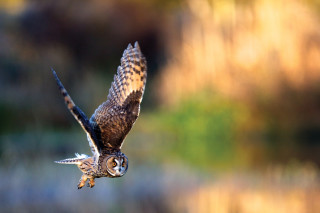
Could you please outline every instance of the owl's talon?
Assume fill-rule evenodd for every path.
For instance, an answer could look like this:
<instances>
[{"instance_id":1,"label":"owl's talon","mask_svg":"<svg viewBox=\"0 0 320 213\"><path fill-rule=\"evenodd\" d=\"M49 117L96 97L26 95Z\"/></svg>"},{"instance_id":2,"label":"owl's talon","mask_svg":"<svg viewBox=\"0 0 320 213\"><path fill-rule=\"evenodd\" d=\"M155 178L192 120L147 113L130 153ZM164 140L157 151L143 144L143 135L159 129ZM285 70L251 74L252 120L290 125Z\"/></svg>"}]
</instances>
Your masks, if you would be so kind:
<instances>
[{"instance_id":1,"label":"owl's talon","mask_svg":"<svg viewBox=\"0 0 320 213\"><path fill-rule=\"evenodd\" d=\"M78 189L81 189L85 184L88 178L87 175L82 175L82 176L77 186L78 186Z\"/></svg>"},{"instance_id":2,"label":"owl's talon","mask_svg":"<svg viewBox=\"0 0 320 213\"><path fill-rule=\"evenodd\" d=\"M96 185L94 184L90 184L89 182L85 185L88 187L92 188Z\"/></svg>"},{"instance_id":3,"label":"owl's talon","mask_svg":"<svg viewBox=\"0 0 320 213\"><path fill-rule=\"evenodd\" d=\"M92 188L96 185L95 184L94 178L91 178L88 183L89 187Z\"/></svg>"},{"instance_id":4,"label":"owl's talon","mask_svg":"<svg viewBox=\"0 0 320 213\"><path fill-rule=\"evenodd\" d=\"M82 181L77 185L78 189L81 189L85 184L86 183Z\"/></svg>"}]
</instances>

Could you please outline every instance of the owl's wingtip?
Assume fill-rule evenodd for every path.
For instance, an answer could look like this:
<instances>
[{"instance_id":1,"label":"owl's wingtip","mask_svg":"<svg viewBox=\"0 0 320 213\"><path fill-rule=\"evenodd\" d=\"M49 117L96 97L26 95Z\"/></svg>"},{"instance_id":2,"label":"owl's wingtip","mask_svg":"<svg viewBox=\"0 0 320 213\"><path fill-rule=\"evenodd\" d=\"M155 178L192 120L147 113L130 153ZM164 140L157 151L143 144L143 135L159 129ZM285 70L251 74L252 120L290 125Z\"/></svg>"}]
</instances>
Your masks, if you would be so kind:
<instances>
[{"instance_id":1,"label":"owl's wingtip","mask_svg":"<svg viewBox=\"0 0 320 213\"><path fill-rule=\"evenodd\" d=\"M51 67L51 70L53 75L56 80L56 81L59 86L59 88L61 83L54 69Z\"/></svg>"},{"instance_id":2,"label":"owl's wingtip","mask_svg":"<svg viewBox=\"0 0 320 213\"><path fill-rule=\"evenodd\" d=\"M134 47L139 50L140 50L140 47L138 42L137 40L134 44Z\"/></svg>"},{"instance_id":3,"label":"owl's wingtip","mask_svg":"<svg viewBox=\"0 0 320 213\"><path fill-rule=\"evenodd\" d=\"M138 41L135 41L134 46L134 48L131 43L129 43L127 47L123 53L123 57L124 56L128 53L127 51L132 49L135 48L136 50L141 51L140 48Z\"/></svg>"},{"instance_id":4,"label":"owl's wingtip","mask_svg":"<svg viewBox=\"0 0 320 213\"><path fill-rule=\"evenodd\" d=\"M51 70L54 75L56 75L56 74L55 70L51 67L50 68Z\"/></svg>"},{"instance_id":5,"label":"owl's wingtip","mask_svg":"<svg viewBox=\"0 0 320 213\"><path fill-rule=\"evenodd\" d=\"M127 49L132 49L134 47L130 44L132 43L129 43Z\"/></svg>"}]
</instances>

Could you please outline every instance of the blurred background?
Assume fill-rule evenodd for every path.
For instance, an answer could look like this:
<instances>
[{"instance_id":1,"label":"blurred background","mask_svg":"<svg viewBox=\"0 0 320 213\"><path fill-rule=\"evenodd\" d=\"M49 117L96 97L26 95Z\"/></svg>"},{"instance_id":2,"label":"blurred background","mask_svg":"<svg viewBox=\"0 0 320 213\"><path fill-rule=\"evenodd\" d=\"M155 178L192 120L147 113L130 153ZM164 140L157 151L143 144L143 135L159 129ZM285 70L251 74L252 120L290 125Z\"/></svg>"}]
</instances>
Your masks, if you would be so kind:
<instances>
[{"instance_id":1,"label":"blurred background","mask_svg":"<svg viewBox=\"0 0 320 213\"><path fill-rule=\"evenodd\" d=\"M291 0L287 1L265 0L93 0L0 0L0 178L0 198L1 212L209 212L232 213L274 212L307 213L320 212L320 176L320 3L316 0ZM100 104L106 100L109 88L124 49L135 40L139 42L148 62L148 80L139 118L125 142L123 148L130 161L129 170L124 177L116 179L98 178L93 189L76 190L81 173L75 165L57 165L52 161L72 157L75 152L91 154L84 132L68 111L59 92L49 67L54 68L74 101L89 117Z\"/></svg>"}]
</instances>

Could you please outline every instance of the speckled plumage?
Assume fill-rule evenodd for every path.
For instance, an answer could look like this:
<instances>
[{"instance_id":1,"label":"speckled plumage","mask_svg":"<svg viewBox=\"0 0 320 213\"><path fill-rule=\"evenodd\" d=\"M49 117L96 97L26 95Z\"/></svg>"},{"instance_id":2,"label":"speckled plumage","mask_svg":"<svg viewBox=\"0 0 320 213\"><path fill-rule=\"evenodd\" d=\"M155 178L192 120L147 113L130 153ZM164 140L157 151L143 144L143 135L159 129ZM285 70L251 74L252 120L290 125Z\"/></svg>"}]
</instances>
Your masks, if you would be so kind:
<instances>
[{"instance_id":1,"label":"speckled plumage","mask_svg":"<svg viewBox=\"0 0 320 213\"><path fill-rule=\"evenodd\" d=\"M121 64L118 69L113 81L106 101L99 106L89 120L83 112L74 103L54 71L52 70L65 102L68 108L75 118L80 124L86 133L93 156L82 155L76 154L76 158L71 158L55 162L57 163L66 164L76 164L83 173L77 188L82 188L89 178L88 186L93 187L95 183L93 178L104 177L120 177L124 175L128 168L128 159L121 151L121 147L126 136L128 134L139 115L140 109L140 105L144 92L146 82L147 72L146 61L137 42L136 42L133 48L130 43L124 52L121 60Z\"/></svg>"}]
</instances>

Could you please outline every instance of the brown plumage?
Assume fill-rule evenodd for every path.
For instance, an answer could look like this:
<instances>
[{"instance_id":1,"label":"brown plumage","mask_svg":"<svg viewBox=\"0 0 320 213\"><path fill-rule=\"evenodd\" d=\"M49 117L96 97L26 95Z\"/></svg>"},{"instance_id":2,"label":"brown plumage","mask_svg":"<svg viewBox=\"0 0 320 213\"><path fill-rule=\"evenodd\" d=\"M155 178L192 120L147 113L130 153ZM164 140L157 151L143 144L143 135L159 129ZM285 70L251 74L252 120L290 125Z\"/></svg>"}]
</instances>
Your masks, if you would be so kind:
<instances>
[{"instance_id":1,"label":"brown plumage","mask_svg":"<svg viewBox=\"0 0 320 213\"><path fill-rule=\"evenodd\" d=\"M120 150L123 142L139 115L140 109L140 105L144 92L146 82L147 72L146 61L137 42L133 48L130 43L124 52L121 60L121 64L118 69L110 88L106 101L99 106L89 120L83 112L74 103L57 76L54 70L52 70L60 90L64 98L66 105L75 118L86 132L93 156L82 155L76 154L76 158L72 158L55 162L66 164L77 164L80 170L84 173L77 187L81 189L89 178L89 187L94 187L94 178L101 177L119 177L124 175L128 168L128 159Z\"/></svg>"},{"instance_id":2,"label":"brown plumage","mask_svg":"<svg viewBox=\"0 0 320 213\"><path fill-rule=\"evenodd\" d=\"M103 148L109 148L120 149L123 141L126 136L139 115L140 105L144 91L147 76L146 69L146 62L137 43L134 48L129 44L128 48L125 50L121 59L121 66L118 67L117 74L114 76L114 80L109 91L107 101L100 105L92 116L90 122L93 127L97 137L103 143L99 145Z\"/></svg>"}]
</instances>

